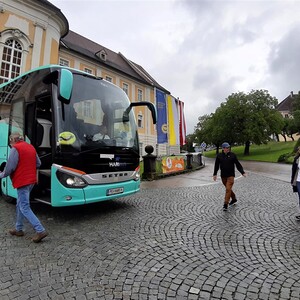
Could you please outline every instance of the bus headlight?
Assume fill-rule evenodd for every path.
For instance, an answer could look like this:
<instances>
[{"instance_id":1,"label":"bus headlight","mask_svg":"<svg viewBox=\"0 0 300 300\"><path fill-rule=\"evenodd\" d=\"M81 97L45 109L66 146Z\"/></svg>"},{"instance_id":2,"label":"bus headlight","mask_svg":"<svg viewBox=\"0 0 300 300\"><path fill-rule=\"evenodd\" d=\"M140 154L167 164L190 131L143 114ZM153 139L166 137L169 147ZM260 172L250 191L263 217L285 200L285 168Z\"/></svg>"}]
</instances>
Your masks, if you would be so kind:
<instances>
[{"instance_id":1,"label":"bus headlight","mask_svg":"<svg viewBox=\"0 0 300 300\"><path fill-rule=\"evenodd\" d=\"M68 174L63 172L57 171L56 175L60 183L66 187L71 188L82 188L88 185L87 184L81 177L72 174Z\"/></svg>"},{"instance_id":2,"label":"bus headlight","mask_svg":"<svg viewBox=\"0 0 300 300\"><path fill-rule=\"evenodd\" d=\"M135 170L134 175L134 179L135 181L139 181L140 179L140 167L138 166Z\"/></svg>"}]
</instances>

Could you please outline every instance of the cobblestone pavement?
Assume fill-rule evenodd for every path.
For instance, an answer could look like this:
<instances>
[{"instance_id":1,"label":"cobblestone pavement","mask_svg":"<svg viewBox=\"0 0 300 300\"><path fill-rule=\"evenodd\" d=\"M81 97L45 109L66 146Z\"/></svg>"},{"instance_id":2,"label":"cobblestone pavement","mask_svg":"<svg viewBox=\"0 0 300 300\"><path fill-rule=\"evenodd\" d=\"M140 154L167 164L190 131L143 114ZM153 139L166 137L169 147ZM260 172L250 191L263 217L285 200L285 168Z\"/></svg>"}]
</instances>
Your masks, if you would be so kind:
<instances>
[{"instance_id":1,"label":"cobblestone pavement","mask_svg":"<svg viewBox=\"0 0 300 300\"><path fill-rule=\"evenodd\" d=\"M226 212L222 211L224 189L221 183L192 187L176 187L144 189L135 196L90 206L57 209L40 204L33 204L33 208L49 232L49 236L39 244L34 244L28 238L34 233L28 224L25 237L13 237L7 234L7 229L11 228L15 210L15 206L0 200L0 237L1 241L0 260L0 299L41 299L236 299L271 299L300 299L300 223L294 219L298 211L296 195L292 193L290 183L251 173L249 177L237 179L234 188L238 197L238 204Z\"/></svg>"}]
</instances>

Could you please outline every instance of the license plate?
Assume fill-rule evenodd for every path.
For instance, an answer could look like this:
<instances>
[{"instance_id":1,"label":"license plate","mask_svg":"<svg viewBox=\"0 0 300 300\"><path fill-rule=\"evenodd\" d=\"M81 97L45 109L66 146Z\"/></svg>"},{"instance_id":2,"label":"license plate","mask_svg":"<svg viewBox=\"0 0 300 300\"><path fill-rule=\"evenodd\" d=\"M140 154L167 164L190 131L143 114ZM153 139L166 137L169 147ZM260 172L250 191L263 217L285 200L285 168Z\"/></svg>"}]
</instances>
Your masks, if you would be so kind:
<instances>
[{"instance_id":1,"label":"license plate","mask_svg":"<svg viewBox=\"0 0 300 300\"><path fill-rule=\"evenodd\" d=\"M124 192L124 188L122 187L118 188L116 188L108 189L106 193L107 196L118 194L120 194Z\"/></svg>"}]
</instances>

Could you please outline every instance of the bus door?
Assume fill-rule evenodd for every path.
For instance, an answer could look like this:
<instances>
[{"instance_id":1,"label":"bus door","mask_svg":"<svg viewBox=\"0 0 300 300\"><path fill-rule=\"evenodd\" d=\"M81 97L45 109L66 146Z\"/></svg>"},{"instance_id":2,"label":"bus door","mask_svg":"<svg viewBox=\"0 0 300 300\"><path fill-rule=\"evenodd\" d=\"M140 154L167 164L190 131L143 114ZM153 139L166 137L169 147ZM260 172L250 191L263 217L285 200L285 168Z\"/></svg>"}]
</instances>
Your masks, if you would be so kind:
<instances>
[{"instance_id":1,"label":"bus door","mask_svg":"<svg viewBox=\"0 0 300 300\"><path fill-rule=\"evenodd\" d=\"M10 113L9 124L7 140L9 135L14 132L18 132L25 137L24 134L25 134L24 129L24 107L25 101L24 103L24 98L21 98L14 100L11 105L11 109ZM4 179L4 182L2 182L2 188L4 187L3 185L5 185L6 191L6 195L11 196L9 197L17 198L17 193L16 189L13 188L10 177L9 176ZM9 157L11 146L10 148L10 144L7 148L7 158Z\"/></svg>"},{"instance_id":2,"label":"bus door","mask_svg":"<svg viewBox=\"0 0 300 300\"><path fill-rule=\"evenodd\" d=\"M38 184L34 188L32 192L32 197L37 200L47 203L51 203L51 172L50 172L53 161L52 140L52 121L51 98L51 94L45 94L43 95L39 95L35 97L35 101L27 104L26 109L26 125L27 134L33 146L34 146L41 161L41 166L38 172Z\"/></svg>"}]
</instances>

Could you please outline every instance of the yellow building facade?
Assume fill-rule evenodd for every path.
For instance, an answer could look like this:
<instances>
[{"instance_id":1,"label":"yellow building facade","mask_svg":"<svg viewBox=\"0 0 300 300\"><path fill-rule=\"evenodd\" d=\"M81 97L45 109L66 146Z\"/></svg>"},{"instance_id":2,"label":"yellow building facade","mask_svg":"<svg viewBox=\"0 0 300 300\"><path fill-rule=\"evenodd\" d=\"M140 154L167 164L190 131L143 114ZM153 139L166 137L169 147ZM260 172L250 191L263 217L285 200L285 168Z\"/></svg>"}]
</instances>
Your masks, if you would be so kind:
<instances>
[{"instance_id":1,"label":"yellow building facade","mask_svg":"<svg viewBox=\"0 0 300 300\"><path fill-rule=\"evenodd\" d=\"M51 64L58 64L81 70L103 78L114 83L125 91L131 101L149 101L155 104L157 88L168 94L170 93L159 85L142 67L127 59L124 55L112 51L69 30L69 22L59 9L46 0L28 0L24 1L14 0L2 0L0 4L0 53L1 63L0 84L23 73L39 66ZM146 145L152 145L156 150L156 154L162 155L173 153L177 154L181 151L179 145L171 147L167 144L157 144L157 134L156 127L153 123L150 111L144 107L139 107L134 110L137 122L140 140L140 147L142 155L146 154L144 150Z\"/></svg>"}]
</instances>

